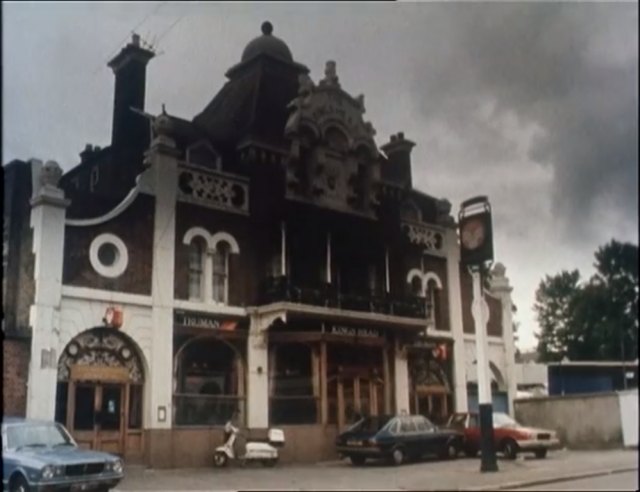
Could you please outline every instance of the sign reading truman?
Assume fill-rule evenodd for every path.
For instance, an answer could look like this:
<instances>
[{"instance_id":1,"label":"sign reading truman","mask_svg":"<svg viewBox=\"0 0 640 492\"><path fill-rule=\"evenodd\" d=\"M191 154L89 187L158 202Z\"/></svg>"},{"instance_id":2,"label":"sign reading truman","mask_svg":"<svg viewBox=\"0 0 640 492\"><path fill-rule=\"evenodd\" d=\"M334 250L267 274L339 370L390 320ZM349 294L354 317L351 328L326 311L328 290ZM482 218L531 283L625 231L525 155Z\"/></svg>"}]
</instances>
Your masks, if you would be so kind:
<instances>
[{"instance_id":1,"label":"sign reading truman","mask_svg":"<svg viewBox=\"0 0 640 492\"><path fill-rule=\"evenodd\" d=\"M194 312L190 312L179 310L174 310L174 324L185 327L193 327L211 329L229 331L235 330L238 324L238 321L228 320L220 320L217 316L206 313Z\"/></svg>"}]
</instances>

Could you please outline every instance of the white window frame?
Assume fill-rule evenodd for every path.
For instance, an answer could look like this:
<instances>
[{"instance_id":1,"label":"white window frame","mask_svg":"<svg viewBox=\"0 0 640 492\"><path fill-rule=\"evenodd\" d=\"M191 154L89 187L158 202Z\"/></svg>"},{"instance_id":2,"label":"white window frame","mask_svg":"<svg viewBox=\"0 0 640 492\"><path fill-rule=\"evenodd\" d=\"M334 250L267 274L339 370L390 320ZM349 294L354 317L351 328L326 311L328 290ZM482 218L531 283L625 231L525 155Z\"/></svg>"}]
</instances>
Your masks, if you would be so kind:
<instances>
[{"instance_id":1,"label":"white window frame","mask_svg":"<svg viewBox=\"0 0 640 492\"><path fill-rule=\"evenodd\" d=\"M220 231L212 235L206 229L199 227L193 227L186 232L182 242L188 246L197 237L202 237L206 244L204 255L202 296L198 299L194 299L190 297L190 301L210 303L217 305L229 305L229 258L231 254L240 254L239 244L232 235L224 231ZM218 243L226 243L228 247L225 257L225 272L224 293L222 302L214 299L213 278L214 280L214 256L218 250Z\"/></svg>"}]
</instances>

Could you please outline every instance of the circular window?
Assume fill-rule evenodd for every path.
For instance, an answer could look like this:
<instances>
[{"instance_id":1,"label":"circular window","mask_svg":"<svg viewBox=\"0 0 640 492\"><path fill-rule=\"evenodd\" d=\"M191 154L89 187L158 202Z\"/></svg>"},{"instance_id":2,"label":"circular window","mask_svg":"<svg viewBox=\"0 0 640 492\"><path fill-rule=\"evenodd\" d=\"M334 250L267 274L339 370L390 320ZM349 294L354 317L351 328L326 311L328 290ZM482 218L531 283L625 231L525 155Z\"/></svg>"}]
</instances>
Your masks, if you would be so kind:
<instances>
[{"instance_id":1,"label":"circular window","mask_svg":"<svg viewBox=\"0 0 640 492\"><path fill-rule=\"evenodd\" d=\"M116 263L118 256L118 251L115 245L111 243L104 243L99 247L98 252L98 258L102 265L110 267Z\"/></svg>"},{"instance_id":2,"label":"circular window","mask_svg":"<svg viewBox=\"0 0 640 492\"><path fill-rule=\"evenodd\" d=\"M102 276L111 278L120 276L125 270L128 264L128 255L126 247L123 241L118 237L112 234L105 233L98 236L92 241L90 248L90 262L95 271Z\"/></svg>"}]
</instances>

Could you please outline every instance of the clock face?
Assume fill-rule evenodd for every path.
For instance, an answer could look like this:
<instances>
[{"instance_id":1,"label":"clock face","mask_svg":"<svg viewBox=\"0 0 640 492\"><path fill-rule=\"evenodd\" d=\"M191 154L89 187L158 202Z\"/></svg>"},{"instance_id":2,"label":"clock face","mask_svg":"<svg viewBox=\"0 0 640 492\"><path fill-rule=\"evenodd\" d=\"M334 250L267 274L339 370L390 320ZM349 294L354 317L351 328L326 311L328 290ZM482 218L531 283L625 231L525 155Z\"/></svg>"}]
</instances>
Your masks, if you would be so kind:
<instances>
[{"instance_id":1,"label":"clock face","mask_svg":"<svg viewBox=\"0 0 640 492\"><path fill-rule=\"evenodd\" d=\"M477 248L483 244L485 237L485 228L483 222L477 218L476 220L471 220L465 223L461 232L461 241L463 246L468 250L472 250Z\"/></svg>"}]
</instances>

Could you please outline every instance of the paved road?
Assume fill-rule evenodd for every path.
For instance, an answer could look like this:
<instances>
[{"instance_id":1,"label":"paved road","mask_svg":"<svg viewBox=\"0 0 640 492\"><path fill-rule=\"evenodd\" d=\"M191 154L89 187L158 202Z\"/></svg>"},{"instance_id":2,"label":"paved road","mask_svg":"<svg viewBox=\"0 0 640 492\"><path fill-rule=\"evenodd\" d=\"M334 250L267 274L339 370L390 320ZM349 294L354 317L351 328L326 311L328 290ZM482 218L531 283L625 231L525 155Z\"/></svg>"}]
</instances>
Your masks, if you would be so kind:
<instances>
[{"instance_id":1,"label":"paved road","mask_svg":"<svg viewBox=\"0 0 640 492\"><path fill-rule=\"evenodd\" d=\"M639 483L637 470L632 472L618 473L607 475L563 482L557 482L528 488L514 489L520 491L549 490L638 490Z\"/></svg>"},{"instance_id":2,"label":"paved road","mask_svg":"<svg viewBox=\"0 0 640 492\"><path fill-rule=\"evenodd\" d=\"M499 460L499 471L495 473L480 473L480 460L466 458L453 461L430 460L396 467L373 464L362 467L354 467L345 462L335 462L312 465L280 465L275 468L264 468L258 465L241 468L232 467L225 469L206 468L186 470L130 470L116 491L236 490L240 489L285 490L371 490L375 489L414 490L494 490L498 485L514 487L518 483L547 478L604 470L637 467L638 459L638 450L614 450L612 451L586 452L559 451L552 453L544 460L523 458L512 461Z\"/></svg>"}]
</instances>

